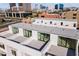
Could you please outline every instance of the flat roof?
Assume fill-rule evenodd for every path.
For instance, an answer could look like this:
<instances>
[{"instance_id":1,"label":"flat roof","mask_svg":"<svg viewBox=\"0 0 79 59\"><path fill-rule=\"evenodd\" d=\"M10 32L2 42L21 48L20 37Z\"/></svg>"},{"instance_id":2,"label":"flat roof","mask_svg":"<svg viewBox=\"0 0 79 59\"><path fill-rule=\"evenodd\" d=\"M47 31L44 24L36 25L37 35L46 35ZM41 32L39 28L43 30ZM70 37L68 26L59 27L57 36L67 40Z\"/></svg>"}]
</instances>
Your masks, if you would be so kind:
<instances>
[{"instance_id":1,"label":"flat roof","mask_svg":"<svg viewBox=\"0 0 79 59\"><path fill-rule=\"evenodd\" d=\"M60 19L54 18L33 18L33 20L40 20L38 19L43 20L48 20L59 21L68 21L77 22L77 19L66 19L58 18Z\"/></svg>"},{"instance_id":2,"label":"flat roof","mask_svg":"<svg viewBox=\"0 0 79 59\"><path fill-rule=\"evenodd\" d=\"M51 34L59 35L60 36L74 39L78 40L79 38L79 30L73 29L64 28L52 27L40 25L30 24L21 23L17 23L15 24L9 25L13 27L22 28L28 30L32 30L44 33Z\"/></svg>"},{"instance_id":3,"label":"flat roof","mask_svg":"<svg viewBox=\"0 0 79 59\"><path fill-rule=\"evenodd\" d=\"M29 47L33 49L35 49L39 51L41 51L47 43L48 42L44 42L39 40L34 40L30 41L27 45L27 41L26 43L22 43L22 45Z\"/></svg>"},{"instance_id":4,"label":"flat roof","mask_svg":"<svg viewBox=\"0 0 79 59\"><path fill-rule=\"evenodd\" d=\"M59 46L55 46L51 45L51 46L47 52L46 53L50 55L63 56L75 56L75 50L74 49L70 49L63 47Z\"/></svg>"}]
</instances>

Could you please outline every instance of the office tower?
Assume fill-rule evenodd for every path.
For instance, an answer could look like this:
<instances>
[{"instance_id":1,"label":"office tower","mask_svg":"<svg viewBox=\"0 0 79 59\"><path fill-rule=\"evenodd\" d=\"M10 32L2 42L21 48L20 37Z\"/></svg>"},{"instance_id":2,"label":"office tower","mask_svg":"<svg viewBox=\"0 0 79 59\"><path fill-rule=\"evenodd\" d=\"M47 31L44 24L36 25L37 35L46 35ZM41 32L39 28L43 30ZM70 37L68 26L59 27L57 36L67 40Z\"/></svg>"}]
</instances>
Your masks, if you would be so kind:
<instances>
[{"instance_id":1,"label":"office tower","mask_svg":"<svg viewBox=\"0 0 79 59\"><path fill-rule=\"evenodd\" d=\"M19 8L19 12L20 11L30 12L31 10L31 3L18 3Z\"/></svg>"},{"instance_id":2,"label":"office tower","mask_svg":"<svg viewBox=\"0 0 79 59\"><path fill-rule=\"evenodd\" d=\"M10 11L14 12L17 11L16 3L9 3L10 7Z\"/></svg>"},{"instance_id":3,"label":"office tower","mask_svg":"<svg viewBox=\"0 0 79 59\"><path fill-rule=\"evenodd\" d=\"M35 9L38 9L38 4L35 4Z\"/></svg>"},{"instance_id":4,"label":"office tower","mask_svg":"<svg viewBox=\"0 0 79 59\"><path fill-rule=\"evenodd\" d=\"M55 9L58 9L58 4L55 4Z\"/></svg>"},{"instance_id":5,"label":"office tower","mask_svg":"<svg viewBox=\"0 0 79 59\"><path fill-rule=\"evenodd\" d=\"M59 10L63 10L64 6L63 4L55 4L55 9Z\"/></svg>"},{"instance_id":6,"label":"office tower","mask_svg":"<svg viewBox=\"0 0 79 59\"><path fill-rule=\"evenodd\" d=\"M63 10L64 6L63 4L59 4L59 9L62 10Z\"/></svg>"},{"instance_id":7,"label":"office tower","mask_svg":"<svg viewBox=\"0 0 79 59\"><path fill-rule=\"evenodd\" d=\"M40 9L46 9L46 6L45 6L41 4L40 7Z\"/></svg>"}]
</instances>

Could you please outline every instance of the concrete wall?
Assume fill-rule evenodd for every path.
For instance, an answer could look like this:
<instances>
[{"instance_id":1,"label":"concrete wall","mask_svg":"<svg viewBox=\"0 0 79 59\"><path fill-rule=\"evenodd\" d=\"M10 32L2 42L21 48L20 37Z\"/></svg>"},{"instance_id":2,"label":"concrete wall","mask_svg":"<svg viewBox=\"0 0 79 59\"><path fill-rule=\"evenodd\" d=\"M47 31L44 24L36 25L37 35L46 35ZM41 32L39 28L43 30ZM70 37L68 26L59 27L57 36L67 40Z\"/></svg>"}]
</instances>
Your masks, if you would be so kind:
<instances>
[{"instance_id":1,"label":"concrete wall","mask_svg":"<svg viewBox=\"0 0 79 59\"><path fill-rule=\"evenodd\" d=\"M47 20L43 19L44 20L36 19L34 20L36 21L31 24L42 25L49 26L58 27L67 28L76 29L77 26L75 27L72 26L75 24L77 25L77 22L75 21L67 21L59 20L61 21L57 20L49 20L51 19ZM52 24L50 24L50 21L52 21ZM61 22L63 22L63 25L61 25ZM42 21L44 22L41 22Z\"/></svg>"},{"instance_id":2,"label":"concrete wall","mask_svg":"<svg viewBox=\"0 0 79 59\"><path fill-rule=\"evenodd\" d=\"M19 28L19 35L22 36L23 36L23 29L21 28Z\"/></svg>"},{"instance_id":3,"label":"concrete wall","mask_svg":"<svg viewBox=\"0 0 79 59\"><path fill-rule=\"evenodd\" d=\"M12 30L12 26L8 26L10 34L11 33L13 33Z\"/></svg>"},{"instance_id":4,"label":"concrete wall","mask_svg":"<svg viewBox=\"0 0 79 59\"><path fill-rule=\"evenodd\" d=\"M32 49L33 48L25 47L25 46L19 44L18 43L12 42L6 39L0 38L0 42L3 42L5 45L8 45L9 47L7 47L6 52L7 52L7 54L9 56L9 55L12 56L12 54L11 54L11 48L8 48L11 47L17 50L16 51L18 51L18 53L21 53L20 51L25 52L27 54L28 53L29 55L31 55L31 56L39 56L43 54L40 51L37 51L38 50ZM18 55L19 55L19 54ZM21 55L21 54L20 55Z\"/></svg>"},{"instance_id":5,"label":"concrete wall","mask_svg":"<svg viewBox=\"0 0 79 59\"><path fill-rule=\"evenodd\" d=\"M32 30L32 37L34 40L38 40L38 35L37 31Z\"/></svg>"},{"instance_id":6,"label":"concrete wall","mask_svg":"<svg viewBox=\"0 0 79 59\"><path fill-rule=\"evenodd\" d=\"M50 34L50 44L53 45L57 46L58 36L59 35Z\"/></svg>"},{"instance_id":7,"label":"concrete wall","mask_svg":"<svg viewBox=\"0 0 79 59\"><path fill-rule=\"evenodd\" d=\"M8 45L4 44L5 46L6 56L13 56L11 50L11 49Z\"/></svg>"}]
</instances>

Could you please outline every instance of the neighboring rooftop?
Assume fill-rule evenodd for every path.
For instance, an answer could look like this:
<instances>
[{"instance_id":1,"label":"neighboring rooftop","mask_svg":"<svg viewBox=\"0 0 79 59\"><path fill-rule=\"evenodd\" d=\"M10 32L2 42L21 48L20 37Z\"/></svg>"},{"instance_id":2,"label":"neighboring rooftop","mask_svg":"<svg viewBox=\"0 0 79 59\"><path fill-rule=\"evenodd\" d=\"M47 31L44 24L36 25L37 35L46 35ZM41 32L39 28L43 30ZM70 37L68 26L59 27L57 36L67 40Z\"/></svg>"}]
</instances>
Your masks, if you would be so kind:
<instances>
[{"instance_id":1,"label":"neighboring rooftop","mask_svg":"<svg viewBox=\"0 0 79 59\"><path fill-rule=\"evenodd\" d=\"M50 18L35 18L33 19L40 20L38 19L43 20L50 20L57 21L55 20L60 21L68 21L77 22L77 19L62 19Z\"/></svg>"}]
</instances>

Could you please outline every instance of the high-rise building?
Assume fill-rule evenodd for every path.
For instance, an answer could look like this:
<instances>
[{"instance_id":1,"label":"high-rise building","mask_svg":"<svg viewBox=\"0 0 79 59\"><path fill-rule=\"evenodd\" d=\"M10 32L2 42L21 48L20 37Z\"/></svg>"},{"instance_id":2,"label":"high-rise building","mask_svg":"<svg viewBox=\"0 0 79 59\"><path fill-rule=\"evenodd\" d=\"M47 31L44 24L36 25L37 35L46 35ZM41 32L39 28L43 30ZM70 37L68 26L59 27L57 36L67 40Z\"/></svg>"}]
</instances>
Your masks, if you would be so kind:
<instances>
[{"instance_id":1,"label":"high-rise building","mask_svg":"<svg viewBox=\"0 0 79 59\"><path fill-rule=\"evenodd\" d=\"M55 7L55 9L58 9L58 4L56 4Z\"/></svg>"},{"instance_id":2,"label":"high-rise building","mask_svg":"<svg viewBox=\"0 0 79 59\"><path fill-rule=\"evenodd\" d=\"M13 12L17 11L16 3L9 3L10 7L10 11L14 11Z\"/></svg>"},{"instance_id":3,"label":"high-rise building","mask_svg":"<svg viewBox=\"0 0 79 59\"><path fill-rule=\"evenodd\" d=\"M35 4L35 9L38 9L38 4Z\"/></svg>"},{"instance_id":4,"label":"high-rise building","mask_svg":"<svg viewBox=\"0 0 79 59\"><path fill-rule=\"evenodd\" d=\"M19 7L19 11L21 11L30 12L31 10L31 3L19 3L18 5Z\"/></svg>"},{"instance_id":5,"label":"high-rise building","mask_svg":"<svg viewBox=\"0 0 79 59\"><path fill-rule=\"evenodd\" d=\"M47 9L49 8L41 4L40 7L40 9Z\"/></svg>"},{"instance_id":6,"label":"high-rise building","mask_svg":"<svg viewBox=\"0 0 79 59\"><path fill-rule=\"evenodd\" d=\"M64 6L63 4L56 4L55 7L55 9L59 10L63 10Z\"/></svg>"},{"instance_id":7,"label":"high-rise building","mask_svg":"<svg viewBox=\"0 0 79 59\"><path fill-rule=\"evenodd\" d=\"M59 4L59 9L63 10L64 6L63 4Z\"/></svg>"},{"instance_id":8,"label":"high-rise building","mask_svg":"<svg viewBox=\"0 0 79 59\"><path fill-rule=\"evenodd\" d=\"M10 7L10 8L16 6L16 3L9 3Z\"/></svg>"},{"instance_id":9,"label":"high-rise building","mask_svg":"<svg viewBox=\"0 0 79 59\"><path fill-rule=\"evenodd\" d=\"M14 18L12 17L19 18L23 18L29 16L27 15L32 15L31 8L31 3L18 3L18 7L17 8L16 3L9 3L10 7L11 8L7 10L5 14L6 17L10 17Z\"/></svg>"}]
</instances>

